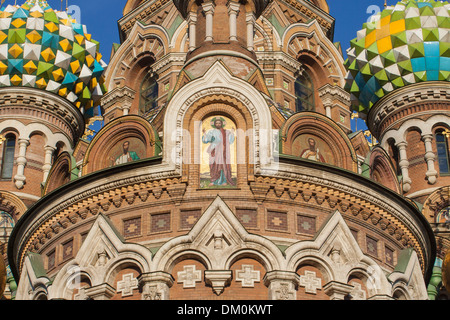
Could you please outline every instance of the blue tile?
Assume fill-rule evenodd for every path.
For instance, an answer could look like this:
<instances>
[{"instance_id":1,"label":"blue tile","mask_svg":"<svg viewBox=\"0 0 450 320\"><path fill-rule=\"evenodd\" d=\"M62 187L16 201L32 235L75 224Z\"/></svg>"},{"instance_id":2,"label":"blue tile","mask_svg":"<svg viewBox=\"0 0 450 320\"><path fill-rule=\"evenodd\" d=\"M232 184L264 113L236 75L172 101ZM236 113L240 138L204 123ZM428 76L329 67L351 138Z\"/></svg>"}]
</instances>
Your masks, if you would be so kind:
<instances>
[{"instance_id":1,"label":"blue tile","mask_svg":"<svg viewBox=\"0 0 450 320\"><path fill-rule=\"evenodd\" d=\"M425 57L439 57L440 55L440 42L434 41L432 42L424 42L424 47Z\"/></svg>"},{"instance_id":2,"label":"blue tile","mask_svg":"<svg viewBox=\"0 0 450 320\"><path fill-rule=\"evenodd\" d=\"M426 67L425 58L415 58L411 60L412 68L413 66L413 71L416 72L425 71L426 69Z\"/></svg>"}]
</instances>

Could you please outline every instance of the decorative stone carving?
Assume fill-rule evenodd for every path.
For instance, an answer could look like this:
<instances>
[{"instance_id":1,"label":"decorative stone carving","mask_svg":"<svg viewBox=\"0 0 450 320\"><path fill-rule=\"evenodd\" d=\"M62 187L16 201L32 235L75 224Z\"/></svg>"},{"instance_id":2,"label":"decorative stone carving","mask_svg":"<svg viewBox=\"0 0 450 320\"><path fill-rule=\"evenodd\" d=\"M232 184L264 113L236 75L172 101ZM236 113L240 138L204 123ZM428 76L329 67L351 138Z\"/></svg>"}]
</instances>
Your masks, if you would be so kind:
<instances>
[{"instance_id":1,"label":"decorative stone carving","mask_svg":"<svg viewBox=\"0 0 450 320\"><path fill-rule=\"evenodd\" d=\"M196 270L196 266L194 265L188 265L183 267L184 271L180 271L177 273L178 279L178 283L183 283L183 288L195 288L196 286L196 282L200 282L201 280L201 272L200 270Z\"/></svg>"},{"instance_id":2,"label":"decorative stone carving","mask_svg":"<svg viewBox=\"0 0 450 320\"><path fill-rule=\"evenodd\" d=\"M205 273L205 280L208 285L211 285L216 295L220 295L224 290L225 286L229 285L231 281L232 276L232 272L231 271L223 270L206 270Z\"/></svg>"},{"instance_id":3,"label":"decorative stone carving","mask_svg":"<svg viewBox=\"0 0 450 320\"><path fill-rule=\"evenodd\" d=\"M242 269L240 270L236 270L236 281L240 282L242 283L242 287L254 287L255 282L260 282L260 271L256 270L254 270L254 266L252 265L242 265Z\"/></svg>"},{"instance_id":4,"label":"decorative stone carving","mask_svg":"<svg viewBox=\"0 0 450 320\"><path fill-rule=\"evenodd\" d=\"M359 283L354 282L350 284L354 285L353 286L353 290L350 293L352 300L366 300L366 293L364 289L363 291L361 284Z\"/></svg>"},{"instance_id":5,"label":"decorative stone carving","mask_svg":"<svg viewBox=\"0 0 450 320\"><path fill-rule=\"evenodd\" d=\"M128 273L130 274L124 274L122 278L122 280L117 282L117 292L121 292L123 298L124 297L125 297L133 295L133 290L138 288L138 282L136 278L134 277L133 273Z\"/></svg>"},{"instance_id":6,"label":"decorative stone carving","mask_svg":"<svg viewBox=\"0 0 450 320\"><path fill-rule=\"evenodd\" d=\"M317 290L319 290L322 288L322 284L321 279L316 276L316 272L306 270L304 275L300 276L299 286L305 287L305 291L306 293L317 294Z\"/></svg>"}]
</instances>

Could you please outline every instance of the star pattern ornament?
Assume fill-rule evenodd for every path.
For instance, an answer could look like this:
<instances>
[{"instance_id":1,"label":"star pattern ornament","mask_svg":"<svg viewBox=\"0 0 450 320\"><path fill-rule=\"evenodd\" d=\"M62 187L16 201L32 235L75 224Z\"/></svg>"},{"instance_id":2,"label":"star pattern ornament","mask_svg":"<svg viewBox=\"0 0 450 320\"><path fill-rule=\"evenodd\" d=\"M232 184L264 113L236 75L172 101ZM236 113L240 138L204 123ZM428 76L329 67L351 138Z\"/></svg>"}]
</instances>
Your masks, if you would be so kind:
<instances>
[{"instance_id":1,"label":"star pattern ornament","mask_svg":"<svg viewBox=\"0 0 450 320\"><path fill-rule=\"evenodd\" d=\"M363 29L357 32L357 37L350 42L350 47L347 52L348 57L345 63L347 71L345 88L351 95L354 110L358 112L367 113L376 102L389 93L397 89L408 85L425 81L450 81L450 4L445 1L423 0L403 0L392 6L387 6L382 12L375 15L371 21L363 25Z\"/></svg>"},{"instance_id":2,"label":"star pattern ornament","mask_svg":"<svg viewBox=\"0 0 450 320\"><path fill-rule=\"evenodd\" d=\"M85 26L78 23L65 12L53 10L46 1L28 0L22 5L8 5L0 10L0 87L9 86L21 86L32 87L53 92L67 99L77 107L88 117L99 103L101 97L106 92L104 74L106 66L99 51L99 43L88 34Z\"/></svg>"}]
</instances>

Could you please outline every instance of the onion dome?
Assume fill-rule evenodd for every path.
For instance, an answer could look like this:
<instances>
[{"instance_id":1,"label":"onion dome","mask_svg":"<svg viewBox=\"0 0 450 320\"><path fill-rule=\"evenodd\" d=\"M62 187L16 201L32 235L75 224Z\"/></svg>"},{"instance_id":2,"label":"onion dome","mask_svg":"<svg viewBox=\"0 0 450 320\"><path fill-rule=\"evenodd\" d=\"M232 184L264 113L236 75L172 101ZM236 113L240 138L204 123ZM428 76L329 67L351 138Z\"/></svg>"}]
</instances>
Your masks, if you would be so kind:
<instances>
[{"instance_id":1,"label":"onion dome","mask_svg":"<svg viewBox=\"0 0 450 320\"><path fill-rule=\"evenodd\" d=\"M346 84L345 89L351 93L355 111L367 113L374 104L385 95L399 88L424 81L450 81L450 4L444 1L424 0L404 0L399 2L394 6L387 6L382 12L375 15L372 21L364 24L362 29L357 33L357 37L350 42L352 46L347 50L348 58L345 63L347 70Z\"/></svg>"},{"instance_id":2,"label":"onion dome","mask_svg":"<svg viewBox=\"0 0 450 320\"><path fill-rule=\"evenodd\" d=\"M101 59L98 42L92 39L85 26L78 23L65 12L56 11L51 8L46 1L28 0L22 6L10 5L0 10L0 87L31 87L48 91L63 97L70 101L86 116L90 114L99 103L100 98L105 92L103 75L106 65Z\"/></svg>"}]
</instances>

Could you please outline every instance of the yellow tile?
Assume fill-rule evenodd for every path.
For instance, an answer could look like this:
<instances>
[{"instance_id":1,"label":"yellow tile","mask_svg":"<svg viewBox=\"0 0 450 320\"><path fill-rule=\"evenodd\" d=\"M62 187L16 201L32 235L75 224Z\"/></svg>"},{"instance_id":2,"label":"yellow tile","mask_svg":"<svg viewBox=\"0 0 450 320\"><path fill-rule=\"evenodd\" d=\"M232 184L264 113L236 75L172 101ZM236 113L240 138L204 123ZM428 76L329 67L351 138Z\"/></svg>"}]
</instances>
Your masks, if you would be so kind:
<instances>
[{"instance_id":1,"label":"yellow tile","mask_svg":"<svg viewBox=\"0 0 450 320\"><path fill-rule=\"evenodd\" d=\"M47 49L41 52L41 56L43 57L46 62L48 62L56 57L53 51L49 48L47 48Z\"/></svg>"},{"instance_id":2,"label":"yellow tile","mask_svg":"<svg viewBox=\"0 0 450 320\"><path fill-rule=\"evenodd\" d=\"M16 59L23 53L23 49L17 44L15 44L7 51Z\"/></svg>"},{"instance_id":3,"label":"yellow tile","mask_svg":"<svg viewBox=\"0 0 450 320\"><path fill-rule=\"evenodd\" d=\"M90 88L93 89L98 85L98 82L96 78L95 77L93 78L92 79L90 83Z\"/></svg>"},{"instance_id":4,"label":"yellow tile","mask_svg":"<svg viewBox=\"0 0 450 320\"><path fill-rule=\"evenodd\" d=\"M377 28L376 39L377 41L384 38L388 36L390 36L390 29L389 25L387 25L382 27L378 29Z\"/></svg>"},{"instance_id":5,"label":"yellow tile","mask_svg":"<svg viewBox=\"0 0 450 320\"><path fill-rule=\"evenodd\" d=\"M365 39L365 47L367 48L371 46L376 40L376 31L378 30L374 30L368 34Z\"/></svg>"},{"instance_id":6,"label":"yellow tile","mask_svg":"<svg viewBox=\"0 0 450 320\"><path fill-rule=\"evenodd\" d=\"M4 63L0 61L0 74L1 74L3 75L8 68L8 66L4 64Z\"/></svg>"},{"instance_id":7,"label":"yellow tile","mask_svg":"<svg viewBox=\"0 0 450 320\"><path fill-rule=\"evenodd\" d=\"M20 76L16 75L14 75L10 80L13 85L18 86L21 84L22 84L22 78Z\"/></svg>"},{"instance_id":8,"label":"yellow tile","mask_svg":"<svg viewBox=\"0 0 450 320\"><path fill-rule=\"evenodd\" d=\"M30 15L30 16L35 18L39 18L43 17L43 14L38 11L33 11L35 12L31 12Z\"/></svg>"},{"instance_id":9,"label":"yellow tile","mask_svg":"<svg viewBox=\"0 0 450 320\"><path fill-rule=\"evenodd\" d=\"M40 40L43 37L35 30L32 31L25 36L33 43L33 44Z\"/></svg>"},{"instance_id":10,"label":"yellow tile","mask_svg":"<svg viewBox=\"0 0 450 320\"><path fill-rule=\"evenodd\" d=\"M387 16L381 19L380 20L380 27L383 27L389 25L391 17L392 16L388 15Z\"/></svg>"},{"instance_id":11,"label":"yellow tile","mask_svg":"<svg viewBox=\"0 0 450 320\"><path fill-rule=\"evenodd\" d=\"M67 95L68 88L67 90L67 88L63 88L59 90L58 94L61 96L66 97Z\"/></svg>"},{"instance_id":12,"label":"yellow tile","mask_svg":"<svg viewBox=\"0 0 450 320\"><path fill-rule=\"evenodd\" d=\"M402 19L391 23L390 26L390 33L391 35L396 34L402 32L406 29L405 24L405 20Z\"/></svg>"},{"instance_id":13,"label":"yellow tile","mask_svg":"<svg viewBox=\"0 0 450 320\"><path fill-rule=\"evenodd\" d=\"M40 78L40 79L36 81L36 85L39 86L37 87L42 89L46 88L47 84L47 83L44 78Z\"/></svg>"},{"instance_id":14,"label":"yellow tile","mask_svg":"<svg viewBox=\"0 0 450 320\"><path fill-rule=\"evenodd\" d=\"M72 73L76 73L80 68L80 62L77 60L76 60L72 62L71 61L70 65L72 72Z\"/></svg>"},{"instance_id":15,"label":"yellow tile","mask_svg":"<svg viewBox=\"0 0 450 320\"><path fill-rule=\"evenodd\" d=\"M392 49L392 44L390 36L386 37L377 41L377 46L379 54L381 54L387 51Z\"/></svg>"},{"instance_id":16,"label":"yellow tile","mask_svg":"<svg viewBox=\"0 0 450 320\"><path fill-rule=\"evenodd\" d=\"M77 34L76 36L75 34L75 38L78 43L78 44L82 45L84 43L84 39L86 39L81 35Z\"/></svg>"},{"instance_id":17,"label":"yellow tile","mask_svg":"<svg viewBox=\"0 0 450 320\"><path fill-rule=\"evenodd\" d=\"M59 42L59 43L64 52L66 52L72 49L72 46L69 40L67 39L65 39Z\"/></svg>"},{"instance_id":18,"label":"yellow tile","mask_svg":"<svg viewBox=\"0 0 450 320\"><path fill-rule=\"evenodd\" d=\"M31 74L37 70L37 66L33 63L34 62L30 60L29 62L24 65L24 67L25 71L29 74Z\"/></svg>"},{"instance_id":19,"label":"yellow tile","mask_svg":"<svg viewBox=\"0 0 450 320\"><path fill-rule=\"evenodd\" d=\"M60 68L52 72L52 76L53 75L55 81L59 81L63 79L64 79L64 73L62 69L63 68Z\"/></svg>"},{"instance_id":20,"label":"yellow tile","mask_svg":"<svg viewBox=\"0 0 450 320\"><path fill-rule=\"evenodd\" d=\"M87 55L86 58L86 63L88 67L91 67L95 60L91 55Z\"/></svg>"},{"instance_id":21,"label":"yellow tile","mask_svg":"<svg viewBox=\"0 0 450 320\"><path fill-rule=\"evenodd\" d=\"M58 26L54 23L52 22L48 22L50 23L45 24L45 26L49 31L53 33L54 32L58 30Z\"/></svg>"},{"instance_id":22,"label":"yellow tile","mask_svg":"<svg viewBox=\"0 0 450 320\"><path fill-rule=\"evenodd\" d=\"M16 19L12 22L11 23L14 27L19 28L25 24L26 24L26 22L19 18L17 19Z\"/></svg>"},{"instance_id":23,"label":"yellow tile","mask_svg":"<svg viewBox=\"0 0 450 320\"><path fill-rule=\"evenodd\" d=\"M77 94L82 92L84 88L84 84L82 82L78 82L75 87L75 93Z\"/></svg>"},{"instance_id":24,"label":"yellow tile","mask_svg":"<svg viewBox=\"0 0 450 320\"><path fill-rule=\"evenodd\" d=\"M2 31L0 31L0 43L4 43L2 42L9 36L6 34Z\"/></svg>"}]
</instances>

